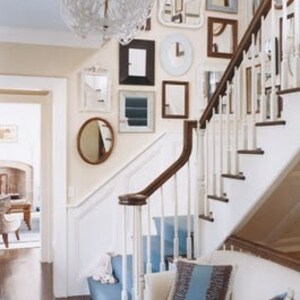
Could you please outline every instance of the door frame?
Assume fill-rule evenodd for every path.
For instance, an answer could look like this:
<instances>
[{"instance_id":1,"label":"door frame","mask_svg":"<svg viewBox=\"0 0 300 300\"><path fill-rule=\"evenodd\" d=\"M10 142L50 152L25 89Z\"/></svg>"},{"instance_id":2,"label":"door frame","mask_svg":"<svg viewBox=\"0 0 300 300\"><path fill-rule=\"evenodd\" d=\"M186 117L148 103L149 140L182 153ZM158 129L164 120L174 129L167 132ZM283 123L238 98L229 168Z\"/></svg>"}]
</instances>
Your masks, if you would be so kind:
<instances>
[{"instance_id":1,"label":"door frame","mask_svg":"<svg viewBox=\"0 0 300 300\"><path fill-rule=\"evenodd\" d=\"M51 132L51 151L47 153L51 156L52 163L50 167L52 170L52 175L50 180L46 180L45 186L46 190L49 190L52 197L46 197L43 203L44 209L42 234L45 233L53 239L48 238L42 248L43 252L40 259L44 262L53 263L53 293L56 298L60 298L67 297L68 293L68 268L67 251L68 247L67 243L68 239L67 226L67 78L40 77L0 75L0 89L16 91L49 91L52 115L50 116L52 121ZM59 173L59 177L54 175ZM49 110L46 109L48 115Z\"/></svg>"}]
</instances>

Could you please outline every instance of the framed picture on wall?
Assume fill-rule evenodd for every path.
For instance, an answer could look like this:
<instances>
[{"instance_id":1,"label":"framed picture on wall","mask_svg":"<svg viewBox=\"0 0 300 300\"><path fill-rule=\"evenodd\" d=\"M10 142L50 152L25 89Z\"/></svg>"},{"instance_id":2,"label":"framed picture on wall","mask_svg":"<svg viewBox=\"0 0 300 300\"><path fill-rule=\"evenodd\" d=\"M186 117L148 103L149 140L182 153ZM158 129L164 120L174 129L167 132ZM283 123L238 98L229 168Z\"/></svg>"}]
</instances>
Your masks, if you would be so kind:
<instances>
[{"instance_id":1,"label":"framed picture on wall","mask_svg":"<svg viewBox=\"0 0 300 300\"><path fill-rule=\"evenodd\" d=\"M154 132L154 92L146 91L127 91L124 90L119 92L120 101L119 106L119 132L123 133L126 132L141 132L139 133Z\"/></svg>"},{"instance_id":2,"label":"framed picture on wall","mask_svg":"<svg viewBox=\"0 0 300 300\"><path fill-rule=\"evenodd\" d=\"M126 46L120 45L119 48L119 83L129 85L155 85L155 42L150 40L134 40Z\"/></svg>"},{"instance_id":3,"label":"framed picture on wall","mask_svg":"<svg viewBox=\"0 0 300 300\"><path fill-rule=\"evenodd\" d=\"M17 143L18 141L18 127L15 125L0 125L0 143Z\"/></svg>"}]
</instances>

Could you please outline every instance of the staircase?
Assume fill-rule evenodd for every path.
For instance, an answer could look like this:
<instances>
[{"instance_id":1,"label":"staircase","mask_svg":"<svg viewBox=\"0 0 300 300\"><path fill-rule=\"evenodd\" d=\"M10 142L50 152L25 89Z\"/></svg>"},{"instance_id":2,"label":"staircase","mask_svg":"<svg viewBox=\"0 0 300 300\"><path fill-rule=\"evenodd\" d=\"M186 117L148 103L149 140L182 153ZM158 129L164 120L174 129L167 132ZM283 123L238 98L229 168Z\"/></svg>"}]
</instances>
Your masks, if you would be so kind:
<instances>
[{"instance_id":1,"label":"staircase","mask_svg":"<svg viewBox=\"0 0 300 300\"><path fill-rule=\"evenodd\" d=\"M182 153L175 162L144 189L135 193L119 196L119 202L123 208L123 250L122 259L118 258L118 265L114 262L115 272L120 282L115 287L102 285L89 280L92 299L144 299L144 273L162 271L166 269L166 257L171 255L175 263L182 254L189 258L202 256L220 247L236 228L251 217L299 160L300 148L300 139L296 136L299 130L300 92L300 0L289 1L283 0L281 8L273 0L264 0L259 7L221 79L212 98L203 112L200 121L184 121L184 143ZM193 177L190 171L189 159L193 145L197 150L196 196L192 198ZM177 175L184 166L186 170L188 191L183 195ZM166 188L173 189L173 205L171 209L165 205L164 192ZM151 207L154 196L160 199L160 212L154 211ZM132 219L132 232L127 231L128 219ZM183 202L185 210L184 216L180 216L179 209ZM108 293L105 297L104 290ZM118 290L110 293L114 289Z\"/></svg>"}]
</instances>

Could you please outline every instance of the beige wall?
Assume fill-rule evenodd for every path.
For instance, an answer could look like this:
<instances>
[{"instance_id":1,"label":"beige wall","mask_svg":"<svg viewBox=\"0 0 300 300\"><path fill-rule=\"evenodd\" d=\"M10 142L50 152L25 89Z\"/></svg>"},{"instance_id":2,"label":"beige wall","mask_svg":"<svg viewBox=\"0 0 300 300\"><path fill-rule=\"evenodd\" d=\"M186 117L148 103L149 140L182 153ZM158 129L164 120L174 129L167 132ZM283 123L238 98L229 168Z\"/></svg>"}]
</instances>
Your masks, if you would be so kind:
<instances>
[{"instance_id":1,"label":"beige wall","mask_svg":"<svg viewBox=\"0 0 300 300\"><path fill-rule=\"evenodd\" d=\"M114 40L109 41L99 51L84 49L8 44L0 44L0 74L16 74L27 75L68 77L69 81L68 118L68 185L74 188L74 197L69 199L69 203L75 203L83 199L114 173L131 158L135 156L161 133L167 131L176 131L182 129L182 120L161 119L161 80L177 80L190 82L190 118L200 117L195 114L195 109L199 100L196 96L197 89L196 72L198 65L209 62L217 64L225 61L221 59L207 59L206 52L207 27L206 23L201 29L182 29L161 26L156 19L156 9L151 21L151 30L138 38L156 40L155 49L156 53L155 64L155 86L127 86L118 84L118 43ZM149 90L155 92L155 132L144 134L118 134L118 94L121 89L134 90ZM79 156L76 149L77 132L84 121L94 116L99 116L108 120L112 125L116 134L115 147L109 159L100 165L88 165ZM112 90L111 94L112 108L111 113L88 113L79 111L79 102L81 98L79 91L79 73L82 69L91 67L95 64L99 64L110 72L112 80ZM160 68L160 44L167 35L174 32L181 33L187 36L192 44L194 49L192 66L188 72L180 77L172 77ZM230 18L237 18L237 15L224 14L213 12L208 13L212 16ZM243 30L245 18L241 18L239 36ZM246 12L239 0L239 15Z\"/></svg>"}]
</instances>

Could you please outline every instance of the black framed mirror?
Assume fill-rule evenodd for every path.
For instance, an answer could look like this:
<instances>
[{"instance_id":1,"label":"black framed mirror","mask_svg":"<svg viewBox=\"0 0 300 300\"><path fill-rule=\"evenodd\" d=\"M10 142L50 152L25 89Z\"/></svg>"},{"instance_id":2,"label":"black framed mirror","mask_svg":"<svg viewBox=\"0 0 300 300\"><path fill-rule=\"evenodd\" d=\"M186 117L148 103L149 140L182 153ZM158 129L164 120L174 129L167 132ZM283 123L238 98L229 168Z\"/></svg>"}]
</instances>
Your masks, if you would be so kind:
<instances>
[{"instance_id":1,"label":"black framed mirror","mask_svg":"<svg viewBox=\"0 0 300 300\"><path fill-rule=\"evenodd\" d=\"M79 130L77 138L77 149L80 156L87 163L96 165L101 163L105 161L110 155L113 149L114 141L114 134L113 129L109 122L101 118L96 117L89 119L83 123Z\"/></svg>"}]
</instances>

